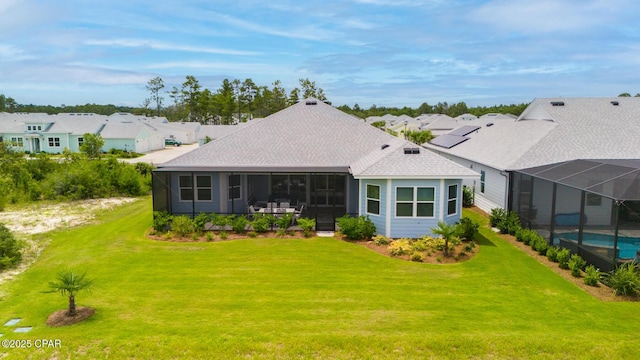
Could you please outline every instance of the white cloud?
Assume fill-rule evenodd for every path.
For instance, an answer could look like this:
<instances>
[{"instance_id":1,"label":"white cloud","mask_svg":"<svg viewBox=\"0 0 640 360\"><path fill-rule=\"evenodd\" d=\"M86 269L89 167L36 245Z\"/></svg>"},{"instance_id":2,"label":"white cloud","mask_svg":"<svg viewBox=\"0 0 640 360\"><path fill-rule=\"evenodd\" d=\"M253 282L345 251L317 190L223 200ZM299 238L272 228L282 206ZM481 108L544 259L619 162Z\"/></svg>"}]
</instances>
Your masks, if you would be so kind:
<instances>
[{"instance_id":1,"label":"white cloud","mask_svg":"<svg viewBox=\"0 0 640 360\"><path fill-rule=\"evenodd\" d=\"M148 48L156 50L169 51L178 51L200 53L220 54L229 55L241 55L246 56L259 55L259 52L235 50L231 49L224 49L212 47L196 46L182 45L166 43L152 40L138 39L112 39L110 40L89 40L85 41L85 45L98 46L127 47L136 48Z\"/></svg>"}]
</instances>

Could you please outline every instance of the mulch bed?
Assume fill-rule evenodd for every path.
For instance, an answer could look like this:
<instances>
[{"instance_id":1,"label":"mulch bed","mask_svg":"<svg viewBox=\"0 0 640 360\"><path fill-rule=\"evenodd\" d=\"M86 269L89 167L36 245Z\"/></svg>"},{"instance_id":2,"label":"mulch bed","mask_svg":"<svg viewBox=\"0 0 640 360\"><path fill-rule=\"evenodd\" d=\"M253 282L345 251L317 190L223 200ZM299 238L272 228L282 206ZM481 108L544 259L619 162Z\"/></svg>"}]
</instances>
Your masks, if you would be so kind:
<instances>
[{"instance_id":1,"label":"mulch bed","mask_svg":"<svg viewBox=\"0 0 640 360\"><path fill-rule=\"evenodd\" d=\"M457 263L469 260L478 252L480 246L476 245L471 252L462 252L462 249L466 246L467 242L462 242L449 251L449 256L445 257L441 251L421 252L425 256L422 263L439 264L446 264ZM392 255L390 250L389 245L377 245L372 241L350 241L386 256L408 261L411 261L411 256L407 254L398 256Z\"/></svg>"},{"instance_id":2,"label":"mulch bed","mask_svg":"<svg viewBox=\"0 0 640 360\"><path fill-rule=\"evenodd\" d=\"M95 313L95 309L87 307L76 307L77 314L73 316L67 315L68 309L56 311L49 316L46 322L47 325L54 327L65 326L75 324L83 321L89 318Z\"/></svg>"}]
</instances>

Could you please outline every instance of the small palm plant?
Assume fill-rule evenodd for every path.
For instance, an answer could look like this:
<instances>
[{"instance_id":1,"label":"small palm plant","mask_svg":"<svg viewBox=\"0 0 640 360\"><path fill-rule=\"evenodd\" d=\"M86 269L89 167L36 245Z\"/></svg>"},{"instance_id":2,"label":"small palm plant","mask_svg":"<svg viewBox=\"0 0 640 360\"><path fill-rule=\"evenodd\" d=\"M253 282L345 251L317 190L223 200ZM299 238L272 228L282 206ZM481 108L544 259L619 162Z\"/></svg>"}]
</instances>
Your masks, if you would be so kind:
<instances>
[{"instance_id":1,"label":"small palm plant","mask_svg":"<svg viewBox=\"0 0 640 360\"><path fill-rule=\"evenodd\" d=\"M58 273L56 281L49 282L50 292L58 292L64 296L68 296L69 301L69 305L67 313L68 316L72 316L76 315L75 295L79 292L84 290L89 291L93 284L93 280L86 278L86 273L78 274L70 270L65 270Z\"/></svg>"},{"instance_id":2,"label":"small palm plant","mask_svg":"<svg viewBox=\"0 0 640 360\"><path fill-rule=\"evenodd\" d=\"M443 255L448 256L449 247L449 243L455 243L458 238L459 228L454 224L448 224L440 220L437 227L431 229L432 233L436 235L440 235L445 242L444 246Z\"/></svg>"}]
</instances>

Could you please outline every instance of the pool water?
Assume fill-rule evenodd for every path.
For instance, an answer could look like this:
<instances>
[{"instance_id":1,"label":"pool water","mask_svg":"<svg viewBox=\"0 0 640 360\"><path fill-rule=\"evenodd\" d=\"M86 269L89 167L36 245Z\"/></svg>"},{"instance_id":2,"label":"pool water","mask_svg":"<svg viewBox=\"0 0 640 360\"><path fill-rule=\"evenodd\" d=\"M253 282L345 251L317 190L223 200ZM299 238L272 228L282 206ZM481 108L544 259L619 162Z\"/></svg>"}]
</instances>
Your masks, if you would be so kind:
<instances>
[{"instance_id":1,"label":"pool water","mask_svg":"<svg viewBox=\"0 0 640 360\"><path fill-rule=\"evenodd\" d=\"M637 254L640 249L640 238L618 236L618 240L617 244L619 249L619 259L632 259L637 257ZM614 239L614 234L604 234L583 232L583 244L589 245L613 247ZM564 233L558 234L555 236L571 240L578 240L578 232L572 232L570 233Z\"/></svg>"}]
</instances>

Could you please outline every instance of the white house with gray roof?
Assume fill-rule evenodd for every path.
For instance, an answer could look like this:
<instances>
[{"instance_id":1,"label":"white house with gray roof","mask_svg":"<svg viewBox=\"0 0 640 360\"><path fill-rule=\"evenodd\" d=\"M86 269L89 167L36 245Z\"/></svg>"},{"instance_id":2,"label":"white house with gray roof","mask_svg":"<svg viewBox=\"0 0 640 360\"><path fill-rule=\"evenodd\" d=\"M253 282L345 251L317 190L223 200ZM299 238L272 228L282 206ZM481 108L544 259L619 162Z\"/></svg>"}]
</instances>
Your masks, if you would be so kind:
<instances>
[{"instance_id":1,"label":"white house with gray roof","mask_svg":"<svg viewBox=\"0 0 640 360\"><path fill-rule=\"evenodd\" d=\"M430 233L430 228L437 226L438 220L453 224L460 219L462 202L461 187L463 179L478 179L478 174L416 145L383 132L316 99L307 99L258 121L250 122L244 127L212 141L186 154L158 166L153 175L153 210L195 216L201 212L245 214L275 202L278 207L303 208L302 216L315 218L317 230L335 230L335 219L345 214L366 215L375 223L379 233L392 237L418 237Z\"/></svg>"},{"instance_id":2,"label":"white house with gray roof","mask_svg":"<svg viewBox=\"0 0 640 360\"><path fill-rule=\"evenodd\" d=\"M509 187L512 171L579 159L640 159L640 98L536 98L516 120L506 116L484 116L467 124L475 126L464 131L454 130L423 145L427 148L481 174L480 180L464 182L474 188L477 205L487 211L496 207L509 208Z\"/></svg>"}]
</instances>

